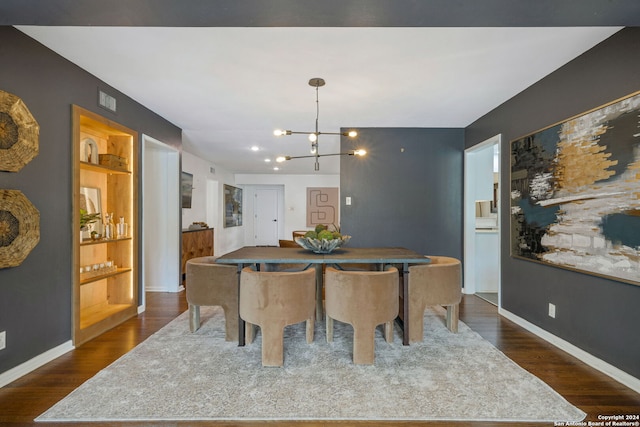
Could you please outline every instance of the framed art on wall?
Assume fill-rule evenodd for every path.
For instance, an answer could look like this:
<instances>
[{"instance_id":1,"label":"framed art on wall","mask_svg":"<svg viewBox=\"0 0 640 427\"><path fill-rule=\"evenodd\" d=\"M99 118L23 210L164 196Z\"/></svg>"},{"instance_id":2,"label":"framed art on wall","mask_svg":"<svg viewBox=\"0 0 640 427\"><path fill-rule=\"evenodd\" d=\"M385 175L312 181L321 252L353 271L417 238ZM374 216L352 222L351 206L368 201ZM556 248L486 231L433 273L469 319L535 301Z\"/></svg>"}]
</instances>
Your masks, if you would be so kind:
<instances>
[{"instance_id":1,"label":"framed art on wall","mask_svg":"<svg viewBox=\"0 0 640 427\"><path fill-rule=\"evenodd\" d=\"M640 92L518 139L511 141L511 256L640 285Z\"/></svg>"},{"instance_id":2,"label":"framed art on wall","mask_svg":"<svg viewBox=\"0 0 640 427\"><path fill-rule=\"evenodd\" d=\"M338 188L326 187L307 187L307 196L306 227L314 227L319 224L326 225L332 225L339 226L339 203Z\"/></svg>"},{"instance_id":3,"label":"framed art on wall","mask_svg":"<svg viewBox=\"0 0 640 427\"><path fill-rule=\"evenodd\" d=\"M242 189L225 184L224 187L224 227L233 227L242 225Z\"/></svg>"}]
</instances>

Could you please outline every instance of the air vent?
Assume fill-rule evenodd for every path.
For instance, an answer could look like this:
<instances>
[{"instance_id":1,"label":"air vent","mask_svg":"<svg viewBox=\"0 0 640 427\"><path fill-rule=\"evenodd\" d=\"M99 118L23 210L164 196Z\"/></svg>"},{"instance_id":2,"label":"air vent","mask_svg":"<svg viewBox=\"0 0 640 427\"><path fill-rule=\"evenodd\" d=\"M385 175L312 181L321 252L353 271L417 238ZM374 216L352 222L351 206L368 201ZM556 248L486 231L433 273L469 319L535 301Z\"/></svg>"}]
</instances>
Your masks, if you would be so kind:
<instances>
[{"instance_id":1,"label":"air vent","mask_svg":"<svg viewBox=\"0 0 640 427\"><path fill-rule=\"evenodd\" d=\"M110 111L115 112L116 112L116 99L113 97L100 90L99 93L99 105L104 108Z\"/></svg>"}]
</instances>

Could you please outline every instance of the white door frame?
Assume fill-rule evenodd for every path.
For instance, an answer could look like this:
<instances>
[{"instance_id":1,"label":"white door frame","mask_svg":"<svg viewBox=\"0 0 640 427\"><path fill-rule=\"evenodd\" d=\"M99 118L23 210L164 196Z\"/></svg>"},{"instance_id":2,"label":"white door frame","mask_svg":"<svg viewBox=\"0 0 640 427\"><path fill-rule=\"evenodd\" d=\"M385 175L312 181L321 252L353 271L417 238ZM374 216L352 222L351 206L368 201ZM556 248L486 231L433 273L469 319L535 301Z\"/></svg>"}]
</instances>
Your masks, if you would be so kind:
<instances>
[{"instance_id":1,"label":"white door frame","mask_svg":"<svg viewBox=\"0 0 640 427\"><path fill-rule=\"evenodd\" d=\"M178 150L150 136L143 134L142 139L141 174L141 190L142 221L140 221L141 241L141 257L140 264L142 289L141 302L144 301L144 294L146 290L155 291L178 292L182 289L180 277L180 250L181 228L180 189L180 154ZM162 284L156 284L152 287L148 287L146 268L162 268L166 278ZM164 224L162 230L149 229L149 223L145 228L145 211L147 215L152 212L155 217L160 218L160 223ZM168 172L163 178L145 179L145 171L152 166L155 170L160 167ZM153 257L161 267L147 265L146 259L151 248L162 251ZM147 150L154 150L161 153L160 164L152 165L146 162L159 162L147 154ZM150 196L145 200L145 194L151 194L153 187L154 193L161 192L166 195L166 199L160 200L153 200ZM168 244L155 244L153 239L158 236L162 236ZM138 311L144 311L144 303Z\"/></svg>"},{"instance_id":2,"label":"white door frame","mask_svg":"<svg viewBox=\"0 0 640 427\"><path fill-rule=\"evenodd\" d=\"M476 293L475 274L476 247L475 242L475 206L476 196L475 191L474 160L474 153L497 144L501 152L501 134L499 134L465 150L464 157L464 210L463 214L464 220L464 279L463 292L466 294L472 294ZM503 201L501 197L498 198L498 237L499 247L501 244L501 206ZM499 300L498 307L501 307L501 272L498 277L498 296ZM501 177L502 171L501 156L499 156L498 173L498 181L502 186L502 181ZM500 273L500 255L498 258L498 270Z\"/></svg>"}]
</instances>

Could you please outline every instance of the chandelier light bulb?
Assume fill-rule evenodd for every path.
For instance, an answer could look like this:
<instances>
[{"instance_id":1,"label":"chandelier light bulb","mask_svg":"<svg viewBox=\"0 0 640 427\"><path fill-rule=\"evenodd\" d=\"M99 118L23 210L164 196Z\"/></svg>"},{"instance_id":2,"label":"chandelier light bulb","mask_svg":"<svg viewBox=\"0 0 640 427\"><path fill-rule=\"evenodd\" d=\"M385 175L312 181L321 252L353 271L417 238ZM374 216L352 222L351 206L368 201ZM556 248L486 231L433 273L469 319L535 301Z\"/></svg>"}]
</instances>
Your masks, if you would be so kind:
<instances>
[{"instance_id":1,"label":"chandelier light bulb","mask_svg":"<svg viewBox=\"0 0 640 427\"><path fill-rule=\"evenodd\" d=\"M280 156L276 158L276 162L281 163L285 161L286 159L286 157L282 156Z\"/></svg>"},{"instance_id":2,"label":"chandelier light bulb","mask_svg":"<svg viewBox=\"0 0 640 427\"><path fill-rule=\"evenodd\" d=\"M359 150L354 150L353 154L359 156L363 156L367 154L366 150L362 149L357 149Z\"/></svg>"},{"instance_id":3,"label":"chandelier light bulb","mask_svg":"<svg viewBox=\"0 0 640 427\"><path fill-rule=\"evenodd\" d=\"M313 142L317 141L318 137L317 134L313 133L310 133L308 137L309 141Z\"/></svg>"},{"instance_id":4,"label":"chandelier light bulb","mask_svg":"<svg viewBox=\"0 0 640 427\"><path fill-rule=\"evenodd\" d=\"M352 137L356 137L358 135L357 131L356 131L353 130L348 132L348 136L354 138Z\"/></svg>"},{"instance_id":5,"label":"chandelier light bulb","mask_svg":"<svg viewBox=\"0 0 640 427\"><path fill-rule=\"evenodd\" d=\"M283 135L283 131L279 129L275 129L277 130L274 130L273 134L275 135L273 136L281 136Z\"/></svg>"}]
</instances>

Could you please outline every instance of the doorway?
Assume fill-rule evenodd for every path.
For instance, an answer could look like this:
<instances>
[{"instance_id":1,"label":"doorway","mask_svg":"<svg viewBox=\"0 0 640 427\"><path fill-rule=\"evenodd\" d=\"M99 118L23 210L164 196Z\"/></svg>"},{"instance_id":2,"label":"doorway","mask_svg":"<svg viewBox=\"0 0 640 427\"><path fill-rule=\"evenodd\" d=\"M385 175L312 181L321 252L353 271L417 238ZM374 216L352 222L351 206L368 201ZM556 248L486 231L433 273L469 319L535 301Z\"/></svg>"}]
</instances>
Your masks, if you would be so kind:
<instances>
[{"instance_id":1,"label":"doorway","mask_svg":"<svg viewBox=\"0 0 640 427\"><path fill-rule=\"evenodd\" d=\"M463 292L467 294L475 294L500 307L500 212L499 187L501 173L500 152L501 135L497 135L465 151L464 210L464 278Z\"/></svg>"},{"instance_id":2,"label":"doorway","mask_svg":"<svg viewBox=\"0 0 640 427\"><path fill-rule=\"evenodd\" d=\"M141 294L144 298L144 291L169 292L177 292L183 289L180 280L180 161L178 150L146 135L143 135L142 178L142 189L143 215L141 225L142 239Z\"/></svg>"},{"instance_id":3,"label":"doorway","mask_svg":"<svg viewBox=\"0 0 640 427\"><path fill-rule=\"evenodd\" d=\"M253 212L253 244L256 246L279 246L279 241L284 232L284 191L283 186L253 186L250 193L252 196L253 202L252 206Z\"/></svg>"}]
</instances>

